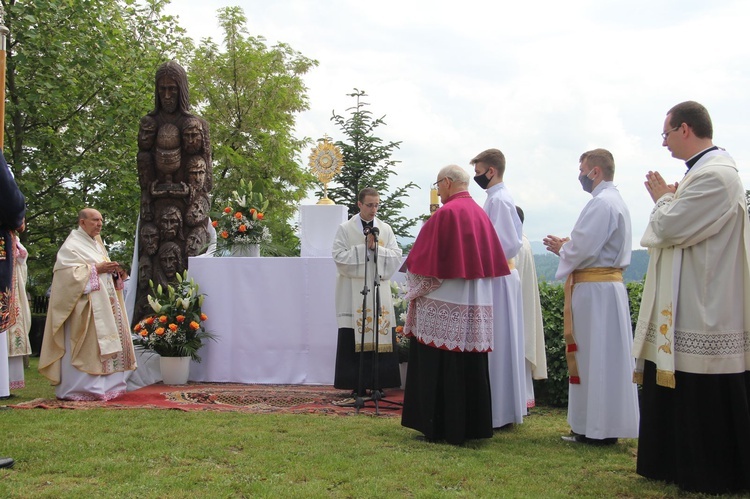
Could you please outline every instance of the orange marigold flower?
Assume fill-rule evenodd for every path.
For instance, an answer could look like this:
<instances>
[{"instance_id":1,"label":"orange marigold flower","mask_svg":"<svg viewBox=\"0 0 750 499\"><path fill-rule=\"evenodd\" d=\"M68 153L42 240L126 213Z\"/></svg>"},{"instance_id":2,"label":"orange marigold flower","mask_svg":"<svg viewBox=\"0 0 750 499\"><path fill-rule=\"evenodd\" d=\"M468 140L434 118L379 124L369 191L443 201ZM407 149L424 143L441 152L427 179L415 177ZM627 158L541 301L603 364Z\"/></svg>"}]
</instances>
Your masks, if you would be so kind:
<instances>
[{"instance_id":1,"label":"orange marigold flower","mask_svg":"<svg viewBox=\"0 0 750 499\"><path fill-rule=\"evenodd\" d=\"M155 320L154 316L149 316L145 321L145 323L149 325L153 324L154 320Z\"/></svg>"},{"instance_id":2,"label":"orange marigold flower","mask_svg":"<svg viewBox=\"0 0 750 499\"><path fill-rule=\"evenodd\" d=\"M183 315L177 315L176 318L177 322L181 323L184 322L185 318L185 316Z\"/></svg>"},{"instance_id":3,"label":"orange marigold flower","mask_svg":"<svg viewBox=\"0 0 750 499\"><path fill-rule=\"evenodd\" d=\"M213 222L212 220L212 225L214 228L218 227L218 222L219 221L215 220Z\"/></svg>"},{"instance_id":4,"label":"orange marigold flower","mask_svg":"<svg viewBox=\"0 0 750 499\"><path fill-rule=\"evenodd\" d=\"M247 231L247 228L245 224L241 224L238 228L239 232L243 232L243 233Z\"/></svg>"},{"instance_id":5,"label":"orange marigold flower","mask_svg":"<svg viewBox=\"0 0 750 499\"><path fill-rule=\"evenodd\" d=\"M165 331L165 328L161 327L159 327L155 330L155 334L159 336L163 335Z\"/></svg>"},{"instance_id":6,"label":"orange marigold flower","mask_svg":"<svg viewBox=\"0 0 750 499\"><path fill-rule=\"evenodd\" d=\"M200 314L200 319L204 321L208 319L207 315L203 313Z\"/></svg>"},{"instance_id":7,"label":"orange marigold flower","mask_svg":"<svg viewBox=\"0 0 750 499\"><path fill-rule=\"evenodd\" d=\"M162 323L166 323L168 319L166 315L163 315L159 317L159 322Z\"/></svg>"},{"instance_id":8,"label":"orange marigold flower","mask_svg":"<svg viewBox=\"0 0 750 499\"><path fill-rule=\"evenodd\" d=\"M253 215L255 214L257 210L253 208L250 209L250 214Z\"/></svg>"},{"instance_id":9,"label":"orange marigold flower","mask_svg":"<svg viewBox=\"0 0 750 499\"><path fill-rule=\"evenodd\" d=\"M149 333L148 332L146 329L142 329L144 330L141 330L140 335L143 337L147 337Z\"/></svg>"},{"instance_id":10,"label":"orange marigold flower","mask_svg":"<svg viewBox=\"0 0 750 499\"><path fill-rule=\"evenodd\" d=\"M229 213L231 213L232 209L231 207L225 207L223 211L228 214Z\"/></svg>"},{"instance_id":11,"label":"orange marigold flower","mask_svg":"<svg viewBox=\"0 0 750 499\"><path fill-rule=\"evenodd\" d=\"M259 220L263 220L264 216L264 214L259 212L257 215L257 219Z\"/></svg>"},{"instance_id":12,"label":"orange marigold flower","mask_svg":"<svg viewBox=\"0 0 750 499\"><path fill-rule=\"evenodd\" d=\"M222 231L220 235L221 235L222 238L227 239L229 235L227 231Z\"/></svg>"},{"instance_id":13,"label":"orange marigold flower","mask_svg":"<svg viewBox=\"0 0 750 499\"><path fill-rule=\"evenodd\" d=\"M240 219L241 219L243 215L242 214L242 213L238 211L234 215L235 218L239 220Z\"/></svg>"},{"instance_id":14,"label":"orange marigold flower","mask_svg":"<svg viewBox=\"0 0 750 499\"><path fill-rule=\"evenodd\" d=\"M141 323L137 323L134 328L134 332L139 332L142 328L142 327Z\"/></svg>"},{"instance_id":15,"label":"orange marigold flower","mask_svg":"<svg viewBox=\"0 0 750 499\"><path fill-rule=\"evenodd\" d=\"M200 324L199 323L195 321L191 321L190 325L189 325L191 329L196 330L197 330L200 328Z\"/></svg>"},{"instance_id":16,"label":"orange marigold flower","mask_svg":"<svg viewBox=\"0 0 750 499\"><path fill-rule=\"evenodd\" d=\"M168 327L172 332L176 332L178 328L179 327L175 324L174 323L170 323Z\"/></svg>"},{"instance_id":17,"label":"orange marigold flower","mask_svg":"<svg viewBox=\"0 0 750 499\"><path fill-rule=\"evenodd\" d=\"M396 328L396 333L399 334L403 333L403 329L404 329L402 325L398 325Z\"/></svg>"}]
</instances>

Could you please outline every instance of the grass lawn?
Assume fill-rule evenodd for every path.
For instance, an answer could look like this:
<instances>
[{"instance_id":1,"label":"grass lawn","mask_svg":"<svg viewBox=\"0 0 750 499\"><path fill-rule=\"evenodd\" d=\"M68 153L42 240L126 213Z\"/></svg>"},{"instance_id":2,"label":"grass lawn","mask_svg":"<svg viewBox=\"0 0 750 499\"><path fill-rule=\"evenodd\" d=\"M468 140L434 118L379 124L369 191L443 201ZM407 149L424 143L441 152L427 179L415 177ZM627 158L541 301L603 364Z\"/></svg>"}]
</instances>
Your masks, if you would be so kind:
<instances>
[{"instance_id":1,"label":"grass lawn","mask_svg":"<svg viewBox=\"0 0 750 499\"><path fill-rule=\"evenodd\" d=\"M421 442L414 431L401 427L399 419L373 416L266 415L134 409L52 410L0 409L1 456L11 456L17 460L15 468L0 471L0 497L392 497L704 497L700 495L680 493L676 487L649 481L635 474L636 440L627 440L610 447L591 447L563 442L559 436L568 432L565 409L536 407L522 425L495 434L492 439L471 442L462 447ZM27 388L13 392L17 397L4 403L16 403L40 397L53 398L53 389L36 373L37 358L26 372Z\"/></svg>"}]
</instances>

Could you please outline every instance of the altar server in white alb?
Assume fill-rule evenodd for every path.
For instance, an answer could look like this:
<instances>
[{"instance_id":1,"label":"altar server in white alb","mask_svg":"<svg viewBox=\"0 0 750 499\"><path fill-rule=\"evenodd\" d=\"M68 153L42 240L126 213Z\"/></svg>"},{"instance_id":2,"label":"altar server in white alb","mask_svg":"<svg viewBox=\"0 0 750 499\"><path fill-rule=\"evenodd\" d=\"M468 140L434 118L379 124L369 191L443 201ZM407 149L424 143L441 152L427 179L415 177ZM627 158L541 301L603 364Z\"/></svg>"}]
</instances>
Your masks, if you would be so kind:
<instances>
[{"instance_id":1,"label":"altar server in white alb","mask_svg":"<svg viewBox=\"0 0 750 499\"><path fill-rule=\"evenodd\" d=\"M623 270L630 264L632 239L630 213L613 181L615 166L612 154L604 149L595 149L580 156L579 179L584 190L593 196L581 213L569 238L547 236L544 240L547 249L560 257L556 278L566 278L564 319L566 352L570 377L568 411L568 421L573 434L562 438L567 441L595 444L613 444L620 438L637 438L639 418L637 388L632 381L633 359L631 355L633 340L628 294L622 278Z\"/></svg>"},{"instance_id":2,"label":"altar server in white alb","mask_svg":"<svg viewBox=\"0 0 750 499\"><path fill-rule=\"evenodd\" d=\"M109 400L126 393L127 372L136 369L134 350L122 292L127 275L117 262L110 261L100 235L103 223L101 213L91 207L79 211L78 228L70 233L58 252L54 268L47 317L38 370L54 384L56 396L61 399L76 400Z\"/></svg>"},{"instance_id":3,"label":"altar server in white alb","mask_svg":"<svg viewBox=\"0 0 750 499\"><path fill-rule=\"evenodd\" d=\"M510 274L493 280L494 320L494 348L489 354L489 366L492 396L492 412L493 428L499 428L513 423L520 424L534 398L530 375L528 381L531 386L531 395L527 389L524 336L522 292L519 274L515 267L515 258L522 246L522 225L513 199L503 179L506 163L503 153L497 149L489 149L475 156L470 163L474 166L475 182L488 193L483 207L496 231L511 270Z\"/></svg>"},{"instance_id":4,"label":"altar server in white alb","mask_svg":"<svg viewBox=\"0 0 750 499\"><path fill-rule=\"evenodd\" d=\"M396 319L393 307L389 280L401 265L402 252L389 225L375 216L381 203L377 189L363 188L358 195L358 205L360 212L339 226L332 249L332 255L337 267L336 292L336 309L338 328L338 336L334 383L335 388L351 390L354 397L361 387L363 393L367 390L397 387L401 385L395 336ZM378 376L375 380L373 368L376 334L378 346ZM375 308L373 300L379 290L380 318L375 321L373 312ZM364 350L364 364L362 386L359 381L360 355ZM364 306L365 313L363 318L363 291L365 284L365 269L367 273L368 292ZM361 337L363 319L365 324L363 342ZM374 264L377 256L377 270ZM362 397L368 394L358 393Z\"/></svg>"},{"instance_id":5,"label":"altar server in white alb","mask_svg":"<svg viewBox=\"0 0 750 499\"><path fill-rule=\"evenodd\" d=\"M685 161L688 171L679 183L667 185L659 172L648 172L645 185L655 203L641 244L649 248L649 262L636 331L633 353L637 358L636 380L643 383L641 395L641 419L636 472L643 476L676 484L683 489L710 494L750 492L750 234L745 191L734 161L727 152L714 146L712 121L706 108L697 102L687 101L670 108L663 124L663 144L675 158Z\"/></svg>"},{"instance_id":6,"label":"altar server in white alb","mask_svg":"<svg viewBox=\"0 0 750 499\"><path fill-rule=\"evenodd\" d=\"M516 257L516 267L520 276L523 298L523 318L526 367L527 406L531 407L535 406L533 387L533 380L542 380L547 379L547 368L545 340L538 279L536 271L533 252L530 242L524 233L523 238L523 244ZM516 206L517 211L522 224L524 223L524 212L520 207Z\"/></svg>"}]
</instances>

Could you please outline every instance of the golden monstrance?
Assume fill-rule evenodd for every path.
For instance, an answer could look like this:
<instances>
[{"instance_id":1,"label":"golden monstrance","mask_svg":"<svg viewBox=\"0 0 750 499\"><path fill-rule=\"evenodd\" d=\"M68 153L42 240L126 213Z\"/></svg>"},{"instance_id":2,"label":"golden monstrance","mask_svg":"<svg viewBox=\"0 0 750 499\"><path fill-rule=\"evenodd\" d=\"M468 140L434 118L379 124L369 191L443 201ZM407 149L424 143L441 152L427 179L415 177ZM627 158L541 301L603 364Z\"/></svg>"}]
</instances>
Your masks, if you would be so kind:
<instances>
[{"instance_id":1,"label":"golden monstrance","mask_svg":"<svg viewBox=\"0 0 750 499\"><path fill-rule=\"evenodd\" d=\"M319 200L317 204L322 205L335 205L334 201L328 198L327 193L327 184L336 174L340 172L343 166L342 154L340 150L336 145L332 144L329 137L325 136L311 152L309 159L309 165L312 172L324 186L324 197Z\"/></svg>"}]
</instances>

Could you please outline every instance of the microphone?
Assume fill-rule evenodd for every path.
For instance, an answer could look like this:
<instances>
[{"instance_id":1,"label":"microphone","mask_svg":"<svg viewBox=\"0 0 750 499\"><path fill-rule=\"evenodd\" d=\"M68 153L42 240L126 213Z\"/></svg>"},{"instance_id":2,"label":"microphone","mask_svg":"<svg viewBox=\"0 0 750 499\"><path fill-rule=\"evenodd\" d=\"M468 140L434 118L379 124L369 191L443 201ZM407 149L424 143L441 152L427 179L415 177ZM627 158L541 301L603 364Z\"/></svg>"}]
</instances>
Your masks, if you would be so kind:
<instances>
[{"instance_id":1,"label":"microphone","mask_svg":"<svg viewBox=\"0 0 750 499\"><path fill-rule=\"evenodd\" d=\"M379 235L379 231L378 227L372 227L369 232L375 236L377 236Z\"/></svg>"}]
</instances>

